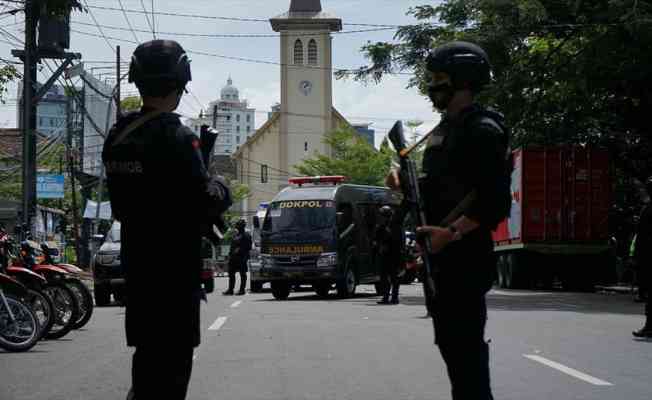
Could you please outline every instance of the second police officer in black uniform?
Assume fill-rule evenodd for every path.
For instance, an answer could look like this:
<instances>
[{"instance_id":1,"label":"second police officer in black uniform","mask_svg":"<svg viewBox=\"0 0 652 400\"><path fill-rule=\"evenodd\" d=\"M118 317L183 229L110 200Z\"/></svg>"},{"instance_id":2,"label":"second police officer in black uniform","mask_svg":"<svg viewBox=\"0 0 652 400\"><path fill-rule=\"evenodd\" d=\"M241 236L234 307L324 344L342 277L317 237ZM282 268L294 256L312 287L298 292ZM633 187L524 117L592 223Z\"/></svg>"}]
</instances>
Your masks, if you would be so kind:
<instances>
[{"instance_id":1,"label":"second police officer in black uniform","mask_svg":"<svg viewBox=\"0 0 652 400\"><path fill-rule=\"evenodd\" d=\"M404 247L395 242L396 236L394 227L392 223L394 214L390 206L384 206L379 209L379 223L375 231L374 237L375 257L377 258L380 269L380 286L383 297L378 303L381 304L390 304L390 291L391 293L391 304L399 304L399 279L398 274L400 250Z\"/></svg>"},{"instance_id":2,"label":"second police officer in black uniform","mask_svg":"<svg viewBox=\"0 0 652 400\"><path fill-rule=\"evenodd\" d=\"M252 247L252 239L250 234L245 230L246 226L246 222L242 219L237 221L235 225L236 231L232 238L229 254L228 267L229 280L228 285L228 289L222 294L227 295L233 295L236 281L236 273L240 273L240 288L236 295L244 295L246 291L247 273L247 265Z\"/></svg>"},{"instance_id":3,"label":"second police officer in black uniform","mask_svg":"<svg viewBox=\"0 0 652 400\"><path fill-rule=\"evenodd\" d=\"M427 236L432 245L430 258L434 269L435 289L433 316L436 343L446 364L454 400L493 400L490 386L489 349L484 336L487 317L486 295L495 278L496 261L491 233L504 218L508 216L511 204L510 185L511 161L509 157L508 135L499 114L491 112L474 102L475 96L490 80L490 64L487 54L479 46L465 42L452 42L434 49L427 58L427 72L429 76L428 94L435 108L443 114L442 120L432 133L424 154L423 169L425 175L420 182L429 226L422 228L419 233ZM461 204L467 204L448 226L441 226L441 222ZM387 181L390 186L396 187L398 176L392 172Z\"/></svg>"},{"instance_id":4,"label":"second police officer in black uniform","mask_svg":"<svg viewBox=\"0 0 652 400\"><path fill-rule=\"evenodd\" d=\"M121 222L121 261L126 271L127 302L125 323L128 346L135 347L132 366L132 385L128 399L185 399L192 369L193 349L200 344L200 300L204 295L201 286L201 238L207 216L224 197L225 192L212 185L201 155L199 140L190 130L182 125L178 115L171 112L177 108L187 82L191 80L189 59L181 46L174 41L156 40L138 45L132 57L128 80L135 83L143 99L143 109L119 119L107 137L102 154L114 217Z\"/></svg>"}]
</instances>

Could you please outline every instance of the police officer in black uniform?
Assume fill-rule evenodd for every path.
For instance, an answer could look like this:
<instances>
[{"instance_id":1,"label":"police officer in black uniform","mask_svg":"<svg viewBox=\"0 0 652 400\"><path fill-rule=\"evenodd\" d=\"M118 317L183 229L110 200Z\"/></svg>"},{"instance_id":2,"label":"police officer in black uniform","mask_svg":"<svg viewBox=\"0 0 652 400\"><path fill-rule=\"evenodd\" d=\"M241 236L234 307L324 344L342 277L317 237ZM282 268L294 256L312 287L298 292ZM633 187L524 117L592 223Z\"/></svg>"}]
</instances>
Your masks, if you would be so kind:
<instances>
[{"instance_id":1,"label":"police officer in black uniform","mask_svg":"<svg viewBox=\"0 0 652 400\"><path fill-rule=\"evenodd\" d=\"M489 111L474 102L475 95L490 81L490 64L487 54L479 46L465 42L452 42L432 50L427 59L427 72L430 78L428 93L436 109L443 114L442 120L432 133L424 154L423 169L425 175L420 182L429 226L420 229L419 233L431 241L431 260L435 270L435 292L432 312L436 342L447 367L454 400L484 400L493 399L490 386L489 349L484 337L487 314L485 297L495 278L496 266L491 232L509 213L511 203L510 188L511 161L508 156L508 136L500 115ZM460 205L461 212L446 227L441 224ZM395 171L386 179L389 186L397 188L398 177Z\"/></svg>"},{"instance_id":2,"label":"police officer in black uniform","mask_svg":"<svg viewBox=\"0 0 652 400\"><path fill-rule=\"evenodd\" d=\"M390 289L392 294L391 304L399 304L399 286L398 271L399 261L397 251L403 247L398 243L394 243L395 235L392 229L392 220L394 213L390 206L382 206L379 210L379 215L380 221L375 231L374 238L375 257L380 268L380 283L382 290L383 298L377 303L382 304L390 304Z\"/></svg>"},{"instance_id":3,"label":"police officer in black uniform","mask_svg":"<svg viewBox=\"0 0 652 400\"><path fill-rule=\"evenodd\" d=\"M190 63L185 51L176 41L156 40L138 45L132 57L128 81L135 83L143 99L143 109L119 119L107 137L102 154L114 217L121 222L121 260L126 272L126 324L127 345L135 348L132 367L132 387L127 399L185 399L192 368L193 350L200 342L200 300L206 297L201 288L201 265L202 225L212 204L220 200L216 192L208 190L209 179L200 151L199 139L190 130L182 125L179 116L171 112L177 108L187 82L191 80ZM161 243L167 243L165 252L161 253Z\"/></svg>"},{"instance_id":4,"label":"police officer in black uniform","mask_svg":"<svg viewBox=\"0 0 652 400\"><path fill-rule=\"evenodd\" d=\"M647 291L647 295L645 311L646 319L644 326L640 329L633 332L634 336L640 338L652 338L652 295L651 291L652 287L652 198L652 176L646 180L646 202L640 215L637 231L636 242L634 252L634 257L639 269L641 287Z\"/></svg>"},{"instance_id":5,"label":"police officer in black uniform","mask_svg":"<svg viewBox=\"0 0 652 400\"><path fill-rule=\"evenodd\" d=\"M236 273L240 273L240 288L236 295L244 295L246 286L247 276L247 265L252 247L252 239L249 233L245 232L246 224L245 220L238 220L235 225L236 231L232 239L230 248L228 269L229 279L229 287L222 295L233 295L235 286L236 277Z\"/></svg>"}]
</instances>

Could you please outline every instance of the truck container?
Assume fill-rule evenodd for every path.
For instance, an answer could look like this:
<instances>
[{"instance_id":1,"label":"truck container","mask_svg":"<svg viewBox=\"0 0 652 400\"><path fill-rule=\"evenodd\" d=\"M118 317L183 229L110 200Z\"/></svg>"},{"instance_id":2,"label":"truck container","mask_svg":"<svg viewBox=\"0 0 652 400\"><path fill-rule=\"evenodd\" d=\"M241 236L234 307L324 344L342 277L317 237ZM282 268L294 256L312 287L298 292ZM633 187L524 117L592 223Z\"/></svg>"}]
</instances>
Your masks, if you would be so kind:
<instances>
[{"instance_id":1,"label":"truck container","mask_svg":"<svg viewBox=\"0 0 652 400\"><path fill-rule=\"evenodd\" d=\"M514 166L512 177L512 207L510 217L502 223L494 233L495 249L498 256L498 281L500 286L506 288L531 288L535 286L551 287L558 280L565 289L592 289L597 281L603 280L608 273L609 263L609 244L608 215L612 200L612 190L609 154L605 149L574 146L565 147L520 149L513 152Z\"/></svg>"}]
</instances>

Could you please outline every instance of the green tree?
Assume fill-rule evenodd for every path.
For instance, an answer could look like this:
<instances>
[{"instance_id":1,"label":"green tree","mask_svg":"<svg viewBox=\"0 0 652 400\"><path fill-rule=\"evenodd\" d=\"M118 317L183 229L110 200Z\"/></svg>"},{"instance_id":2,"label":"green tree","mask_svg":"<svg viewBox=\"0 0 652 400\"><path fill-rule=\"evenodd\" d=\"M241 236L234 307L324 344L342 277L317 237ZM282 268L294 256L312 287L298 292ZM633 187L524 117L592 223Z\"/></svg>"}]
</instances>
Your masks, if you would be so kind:
<instances>
[{"instance_id":1,"label":"green tree","mask_svg":"<svg viewBox=\"0 0 652 400\"><path fill-rule=\"evenodd\" d=\"M348 183L367 185L381 185L388 171L392 156L389 146L385 145L378 151L354 131L350 129L338 129L325 137L324 142L331 147L333 156L316 153L310 158L295 166L298 172L307 176L340 175L346 176Z\"/></svg>"},{"instance_id":2,"label":"green tree","mask_svg":"<svg viewBox=\"0 0 652 400\"><path fill-rule=\"evenodd\" d=\"M423 61L428 50L434 46L455 39L477 42L488 51L494 68L494 81L481 96L482 101L505 112L516 145L537 144L606 144L613 150L622 168L637 176L649 175L652 171L652 158L648 157L651 130L647 114L652 107L652 1L643 0L447 0L436 6L424 5L409 9L408 14L416 18L416 24L399 28L392 43L369 43L362 48L371 64L354 71L354 79L379 82L386 73L414 72L410 85L424 89L426 80ZM351 76L350 71L338 71L339 78Z\"/></svg>"},{"instance_id":3,"label":"green tree","mask_svg":"<svg viewBox=\"0 0 652 400\"><path fill-rule=\"evenodd\" d=\"M4 98L7 92L6 85L10 82L14 80L18 77L18 73L14 66L10 65L5 66L0 68L0 100L4 105L5 101Z\"/></svg>"},{"instance_id":4,"label":"green tree","mask_svg":"<svg viewBox=\"0 0 652 400\"><path fill-rule=\"evenodd\" d=\"M126 113L126 112L139 111L142 106L142 99L138 96L129 96L131 97L127 97L120 102L122 111Z\"/></svg>"}]
</instances>

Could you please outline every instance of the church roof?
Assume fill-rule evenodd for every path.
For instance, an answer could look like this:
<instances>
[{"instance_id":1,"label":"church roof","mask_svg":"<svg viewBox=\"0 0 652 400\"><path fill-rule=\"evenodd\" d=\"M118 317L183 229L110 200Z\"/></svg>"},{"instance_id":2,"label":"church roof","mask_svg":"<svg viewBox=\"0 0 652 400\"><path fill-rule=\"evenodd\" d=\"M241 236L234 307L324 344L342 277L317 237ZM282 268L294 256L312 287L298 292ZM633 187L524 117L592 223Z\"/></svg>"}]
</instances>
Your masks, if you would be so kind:
<instances>
[{"instance_id":1,"label":"church roof","mask_svg":"<svg viewBox=\"0 0 652 400\"><path fill-rule=\"evenodd\" d=\"M326 25L332 31L342 31L342 20L334 15L322 11L321 0L291 0L290 9L285 13L270 19L272 26L275 31L286 29L290 26L305 25L311 26L320 25Z\"/></svg>"}]
</instances>

